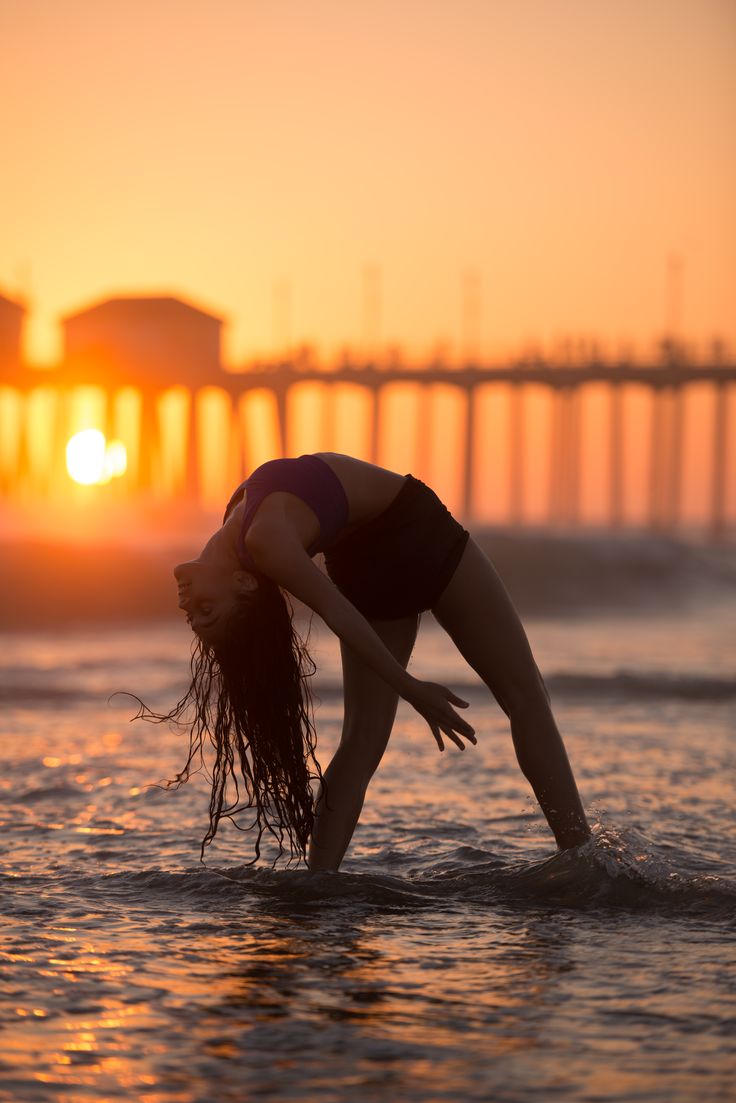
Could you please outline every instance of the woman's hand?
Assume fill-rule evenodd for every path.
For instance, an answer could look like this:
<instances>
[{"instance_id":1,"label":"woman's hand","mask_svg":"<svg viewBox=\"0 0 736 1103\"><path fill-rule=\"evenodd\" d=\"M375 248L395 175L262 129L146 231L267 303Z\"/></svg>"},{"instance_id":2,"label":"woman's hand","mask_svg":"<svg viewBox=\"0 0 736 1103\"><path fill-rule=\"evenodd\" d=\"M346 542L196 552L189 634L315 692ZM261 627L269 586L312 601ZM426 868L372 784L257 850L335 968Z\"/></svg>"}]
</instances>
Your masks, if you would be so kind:
<instances>
[{"instance_id":1,"label":"woman's hand","mask_svg":"<svg viewBox=\"0 0 736 1103\"><path fill-rule=\"evenodd\" d=\"M460 735L475 745L477 742L473 728L456 713L452 706L467 707L468 703L455 695L449 688L439 684L420 680L412 677L406 691L401 694L425 719L433 733L440 751L444 750L443 733L463 751L465 746Z\"/></svg>"}]
</instances>

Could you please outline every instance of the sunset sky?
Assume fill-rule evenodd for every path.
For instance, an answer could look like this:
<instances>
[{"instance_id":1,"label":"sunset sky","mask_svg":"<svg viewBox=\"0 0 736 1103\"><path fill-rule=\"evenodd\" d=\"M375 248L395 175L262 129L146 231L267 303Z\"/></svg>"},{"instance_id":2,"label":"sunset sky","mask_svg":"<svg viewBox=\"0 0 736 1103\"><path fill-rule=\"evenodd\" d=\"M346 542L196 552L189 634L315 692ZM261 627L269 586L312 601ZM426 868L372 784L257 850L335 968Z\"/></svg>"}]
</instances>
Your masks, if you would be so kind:
<instances>
[{"instance_id":1,"label":"sunset sky","mask_svg":"<svg viewBox=\"0 0 736 1103\"><path fill-rule=\"evenodd\" d=\"M0 291L28 301L27 354L35 363L53 362L60 350L59 317L111 294L167 292L187 297L227 318L225 356L232 365L285 340L314 342L325 355L364 339L363 291L366 266L380 271L381 311L375 337L419 355L442 341L458 349L468 335L463 320L463 279L475 272L481 281L483 354L496 357L533 339L548 344L566 335L596 335L613 347L626 340L648 349L666 325L668 257L682 258L680 331L698 344L720 335L736 345L736 6L732 0L278 0L126 0L1 0L0 21L3 169L0 175Z\"/></svg>"}]
</instances>

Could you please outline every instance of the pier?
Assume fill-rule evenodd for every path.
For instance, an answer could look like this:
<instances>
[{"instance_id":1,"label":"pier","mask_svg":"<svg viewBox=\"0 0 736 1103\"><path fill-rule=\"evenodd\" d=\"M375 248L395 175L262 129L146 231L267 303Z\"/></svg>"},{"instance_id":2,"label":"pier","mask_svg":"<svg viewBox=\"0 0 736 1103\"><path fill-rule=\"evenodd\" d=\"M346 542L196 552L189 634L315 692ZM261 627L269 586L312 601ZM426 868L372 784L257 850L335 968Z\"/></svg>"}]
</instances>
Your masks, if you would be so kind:
<instances>
[{"instance_id":1,"label":"pier","mask_svg":"<svg viewBox=\"0 0 736 1103\"><path fill-rule=\"evenodd\" d=\"M728 515L728 500L736 454L728 449L733 430L729 409L736 386L736 366L715 356L707 363L689 363L674 349L664 347L662 361L647 363L589 361L571 364L529 358L491 367L470 363L456 367L437 362L410 365L344 361L328 369L299 358L256 364L241 372L203 372L201 379L187 378L184 407L185 461L181 477L169 495L195 503L200 499L201 444L194 412L205 389L218 388L230 406L228 440L223 443L236 471L246 469L241 404L252 392L268 392L275 410L277 453L286 454L292 432L290 399L295 388L306 383L318 385L321 405L321 449L330 450L335 434L335 392L342 385L358 388L369 410L369 441L366 458L379 463L384 401L389 387L409 385L419 403L422 431L416 435L414 471L420 478L426 472L439 428L421 415L421 408L434 386L452 387L462 398L462 503L457 511L468 524L474 520L474 507L484 474L476 455L485 430L478 397L506 393L508 524L524 524L525 466L540 445L531 438L524 406L531 388L542 388L549 396L549 426L546 443L546 518L549 525L572 527L580 524L581 450L581 396L591 384L603 385L606 396L606 452L607 496L605 524L617 528L625 523L625 467L632 436L626 421L624 394L633 386L650 394L650 415L643 445L637 428L637 444L648 452L647 523L657 531L676 532L682 521L683 442L688 392L695 384L706 384L713 396L712 432L702 445L708 452L709 481L706 530L715 539L722 539L734 522ZM92 387L102 390L105 424L98 426L109 435L114 434L113 413L122 391L133 389L138 397L138 435L127 491L144 494L155 485L157 460L165 446L158 407L163 394L183 387L175 372L152 382L139 373L107 373L103 383L92 367L66 365L46 374L19 368L12 379L0 380L0 387L16 394L20 420L15 439L3 441L0 493L7 498L17 477L31 462L23 415L39 390L53 391L50 439L44 451L47 465L60 464L70 427L68 416L70 394L79 388Z\"/></svg>"}]
</instances>

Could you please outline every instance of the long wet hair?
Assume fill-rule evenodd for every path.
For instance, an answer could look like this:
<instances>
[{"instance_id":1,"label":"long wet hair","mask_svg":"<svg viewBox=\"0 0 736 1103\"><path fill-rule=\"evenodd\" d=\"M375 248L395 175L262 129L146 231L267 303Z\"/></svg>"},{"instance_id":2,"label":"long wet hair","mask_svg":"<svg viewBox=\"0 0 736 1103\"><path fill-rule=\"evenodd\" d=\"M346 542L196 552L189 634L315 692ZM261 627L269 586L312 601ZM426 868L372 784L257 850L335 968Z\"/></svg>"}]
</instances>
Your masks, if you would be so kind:
<instances>
[{"instance_id":1,"label":"long wet hair","mask_svg":"<svg viewBox=\"0 0 736 1103\"><path fill-rule=\"evenodd\" d=\"M206 765L205 752L208 741L214 749L216 760L208 772L211 780L209 827L201 843L200 861L216 834L220 821L225 817L241 830L256 830L254 863L260 856L264 833L278 842L277 861L288 849L290 862L304 858L314 816L311 781L324 779L315 755L316 745L309 680L316 668L303 641L293 625L293 610L277 584L259 573L257 589L245 597L223 624L212 643L195 636L190 665L191 678L188 690L168 714L155 713L142 703L136 717L155 722L170 721L189 731L189 749L185 766L164 788L177 788ZM240 814L252 809L250 822L240 823Z\"/></svg>"}]
</instances>

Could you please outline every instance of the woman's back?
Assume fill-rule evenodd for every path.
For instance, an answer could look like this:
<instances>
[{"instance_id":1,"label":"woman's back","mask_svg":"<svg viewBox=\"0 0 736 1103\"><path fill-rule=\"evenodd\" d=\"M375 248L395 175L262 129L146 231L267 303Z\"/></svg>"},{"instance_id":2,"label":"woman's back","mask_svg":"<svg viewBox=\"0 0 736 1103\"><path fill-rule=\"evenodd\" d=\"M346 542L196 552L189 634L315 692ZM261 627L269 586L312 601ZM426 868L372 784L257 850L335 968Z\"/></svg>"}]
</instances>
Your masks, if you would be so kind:
<instances>
[{"instance_id":1,"label":"woman's back","mask_svg":"<svg viewBox=\"0 0 736 1103\"><path fill-rule=\"evenodd\" d=\"M339 453L329 452L320 452L314 454L328 465L338 477L344 489L349 505L348 523L345 535L356 527L369 521L384 511L391 503L402 487L405 477L397 473L359 459Z\"/></svg>"}]
</instances>

